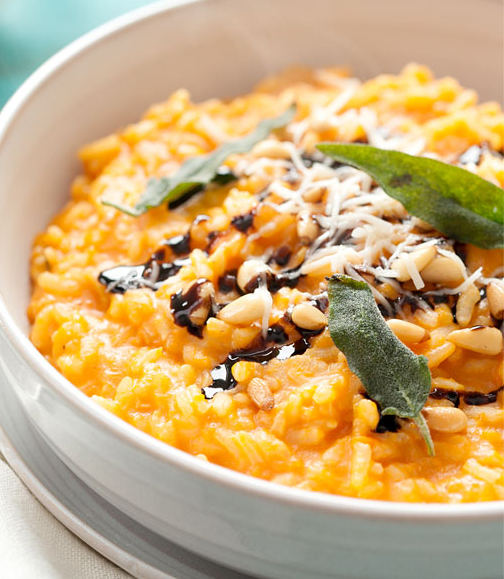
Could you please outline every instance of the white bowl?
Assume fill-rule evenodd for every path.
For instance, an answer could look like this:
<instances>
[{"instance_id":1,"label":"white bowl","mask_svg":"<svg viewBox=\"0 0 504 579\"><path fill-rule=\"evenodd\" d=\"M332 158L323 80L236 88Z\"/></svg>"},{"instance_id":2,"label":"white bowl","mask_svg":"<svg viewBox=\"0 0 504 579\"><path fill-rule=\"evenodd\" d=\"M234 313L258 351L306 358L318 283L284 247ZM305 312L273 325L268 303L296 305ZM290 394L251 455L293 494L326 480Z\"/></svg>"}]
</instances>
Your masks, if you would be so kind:
<instances>
[{"instance_id":1,"label":"white bowl","mask_svg":"<svg viewBox=\"0 0 504 579\"><path fill-rule=\"evenodd\" d=\"M0 114L0 293L0 363L8 379L0 387L14 389L38 431L71 469L105 499L153 531L210 559L260 576L286 579L369 578L495 578L502 575L504 503L433 505L389 503L340 497L286 488L205 463L144 434L94 404L50 366L28 340L25 310L29 299L28 262L33 237L65 203L71 178L79 171L74 153L81 145L138 118L144 108L182 86L189 88L195 99L244 93L260 78L288 64L350 64L361 77L396 70L412 59L429 64L437 74L451 74L479 91L483 98L499 98L502 85L502 54L501 3L497 0L424 0L420 3L397 0L310 0L203 0L155 4L116 20L81 38L47 62L22 86Z\"/></svg>"}]
</instances>

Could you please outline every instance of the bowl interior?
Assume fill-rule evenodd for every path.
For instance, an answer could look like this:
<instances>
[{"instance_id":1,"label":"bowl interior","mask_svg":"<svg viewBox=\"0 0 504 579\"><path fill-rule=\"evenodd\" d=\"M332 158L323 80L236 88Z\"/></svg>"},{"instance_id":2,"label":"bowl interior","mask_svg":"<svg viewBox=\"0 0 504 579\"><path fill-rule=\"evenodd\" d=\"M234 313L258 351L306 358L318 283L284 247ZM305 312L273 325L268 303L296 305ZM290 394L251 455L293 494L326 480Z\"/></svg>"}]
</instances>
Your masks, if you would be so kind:
<instances>
[{"instance_id":1,"label":"bowl interior","mask_svg":"<svg viewBox=\"0 0 504 579\"><path fill-rule=\"evenodd\" d=\"M501 97L503 84L501 3L496 0L424 0L421 4L399 0L312 0L308 3L300 0L193 0L188 2L165 2L141 9L87 35L57 55L33 75L4 109L0 118L0 292L15 323L26 333L28 328L25 312L30 290L28 271L29 254L34 235L43 229L68 198L69 184L79 170L75 152L83 144L137 119L149 104L163 99L180 86L188 88L195 100L216 96L227 97L247 91L262 77L291 64L322 65L349 65L357 75L364 78L383 72L396 72L409 61L425 62L438 74L451 74L466 85L477 89L484 100Z\"/></svg>"}]
</instances>

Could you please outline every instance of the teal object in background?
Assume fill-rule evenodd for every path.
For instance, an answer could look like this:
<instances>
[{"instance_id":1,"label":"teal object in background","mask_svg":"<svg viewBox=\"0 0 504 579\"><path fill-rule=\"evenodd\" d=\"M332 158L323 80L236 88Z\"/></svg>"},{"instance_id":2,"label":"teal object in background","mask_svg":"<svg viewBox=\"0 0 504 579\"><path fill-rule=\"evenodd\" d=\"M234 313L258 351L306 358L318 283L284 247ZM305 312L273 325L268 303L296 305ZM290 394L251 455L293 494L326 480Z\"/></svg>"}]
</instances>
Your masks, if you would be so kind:
<instances>
[{"instance_id":1,"label":"teal object in background","mask_svg":"<svg viewBox=\"0 0 504 579\"><path fill-rule=\"evenodd\" d=\"M0 0L0 108L23 81L42 63L61 48L82 34L114 17L151 2L144 0Z\"/></svg>"}]
</instances>

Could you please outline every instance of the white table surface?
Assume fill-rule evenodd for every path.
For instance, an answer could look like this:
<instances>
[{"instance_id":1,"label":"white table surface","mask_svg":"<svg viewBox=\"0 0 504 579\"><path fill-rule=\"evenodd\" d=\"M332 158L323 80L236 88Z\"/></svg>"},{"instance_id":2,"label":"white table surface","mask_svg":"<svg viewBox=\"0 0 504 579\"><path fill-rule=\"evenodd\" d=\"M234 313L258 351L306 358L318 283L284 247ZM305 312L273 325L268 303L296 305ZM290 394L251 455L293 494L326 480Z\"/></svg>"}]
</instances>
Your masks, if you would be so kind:
<instances>
[{"instance_id":1,"label":"white table surface","mask_svg":"<svg viewBox=\"0 0 504 579\"><path fill-rule=\"evenodd\" d=\"M69 531L41 505L19 479L0 454L0 578L5 579L132 579L131 575L123 571L97 553Z\"/></svg>"}]
</instances>

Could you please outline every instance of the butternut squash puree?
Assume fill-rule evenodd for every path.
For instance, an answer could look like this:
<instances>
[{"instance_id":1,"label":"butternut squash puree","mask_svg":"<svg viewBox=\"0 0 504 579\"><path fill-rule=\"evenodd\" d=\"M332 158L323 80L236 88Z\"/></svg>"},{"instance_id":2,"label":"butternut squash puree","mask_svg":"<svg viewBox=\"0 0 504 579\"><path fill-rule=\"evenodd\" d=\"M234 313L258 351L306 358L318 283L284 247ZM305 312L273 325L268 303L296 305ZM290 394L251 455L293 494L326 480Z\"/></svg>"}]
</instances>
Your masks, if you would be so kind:
<instances>
[{"instance_id":1,"label":"butternut squash puree","mask_svg":"<svg viewBox=\"0 0 504 579\"><path fill-rule=\"evenodd\" d=\"M497 103L478 104L476 92L462 88L454 78L434 79L428 68L410 64L398 75L384 75L354 86L343 69L295 70L265 81L250 94L226 101L214 99L194 105L185 89L175 92L166 102L151 106L141 121L83 148L79 154L85 171L73 183L70 201L34 243L31 270L33 292L28 312L32 325L31 338L36 347L68 380L103 407L143 431L194 456L259 478L294 487L349 496L397 501L430 502L462 502L504 500L504 393L501 389L494 402L479 406L466 403L461 395L460 408L467 416L467 426L458 432L432 431L436 455L430 458L415 424L401 420L397 431L376 431L380 417L376 404L365 397L360 381L349 371L345 358L333 345L327 330L311 338L311 346L304 354L263 364L242 360L232 368L237 387L206 399L201 389L212 384L210 370L225 360L230 351L246 348L261 335L261 319L247 324L232 324L211 315L200 339L175 323L169 298L202 277L213 283L219 304L231 300L219 287L219 279L251 257L271 256L277 248L288 247L291 267L302 260L308 248L298 236L296 215L259 202L259 196L273 179L286 173L281 162L258 165L248 174L239 171L241 164L256 161L253 153L229 157L227 166L241 174L239 179L222 187L212 187L170 212L164 205L135 219L101 203L105 199L132 205L143 191L148 177L172 174L185 159L208 152L227 139L252 131L260 120L280 114L294 99L298 106L296 121L298 125L319 109L330 106L349 84L353 92L332 115L337 121L312 122L302 135L300 144L309 156L320 140L365 140L364 110L399 134L423 140L426 150L451 163L474 144L501 152L504 147L504 117ZM408 346L429 359L435 389L492 393L503 385L503 354L489 355L462 348L448 340L449 333L460 328L451 310L452 303L439 303L425 309L403 305L403 318L429 331L428 340ZM192 225L190 262L155 291L146 287L121 294L109 292L97 279L101 271L122 264L142 264L171 236L186 233L193 220L202 213L209 218ZM272 294L273 302L268 325L282 324L289 309L322 291L331 265L302 277L296 287L284 287ZM503 252L466 247L467 275L482 267L484 276L502 276ZM487 151L478 163L467 168L504 187L504 159ZM273 396L273 408L262 408L252 399L249 384L259 378ZM483 296L472 312L469 326L499 324L490 315L488 300ZM242 232L231 226L232 218L256 208L253 230ZM452 407L450 400L430 397L427 408ZM381 284L378 291L392 300L396 297L393 286ZM284 325L291 341L300 338L296 327L291 324ZM291 131L281 129L279 140L296 140ZM208 235L216 231L221 233L209 247Z\"/></svg>"}]
</instances>

